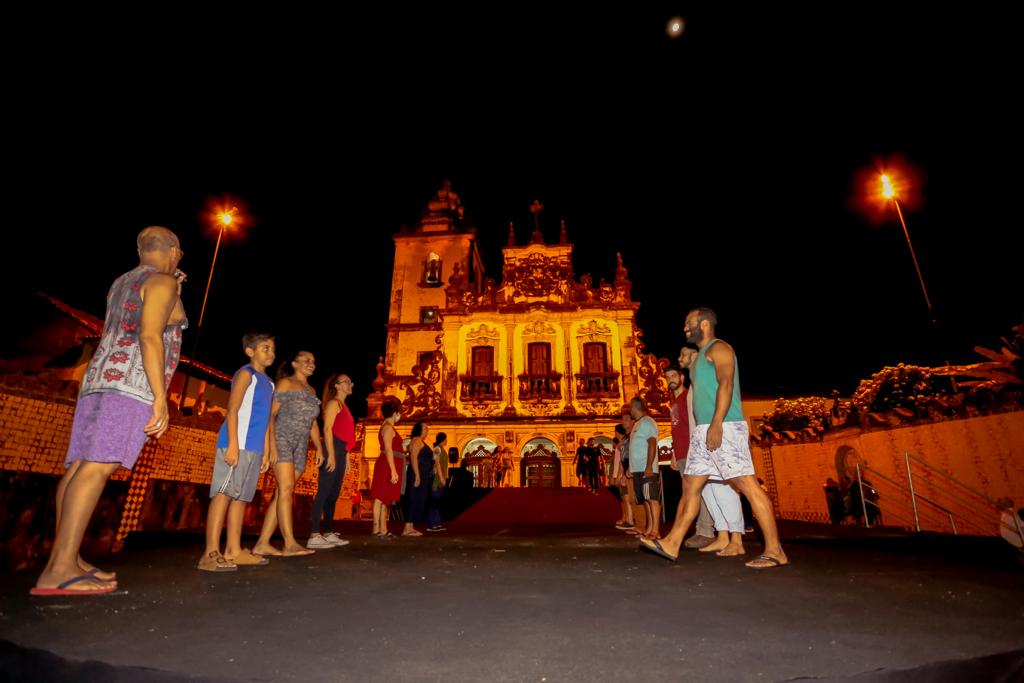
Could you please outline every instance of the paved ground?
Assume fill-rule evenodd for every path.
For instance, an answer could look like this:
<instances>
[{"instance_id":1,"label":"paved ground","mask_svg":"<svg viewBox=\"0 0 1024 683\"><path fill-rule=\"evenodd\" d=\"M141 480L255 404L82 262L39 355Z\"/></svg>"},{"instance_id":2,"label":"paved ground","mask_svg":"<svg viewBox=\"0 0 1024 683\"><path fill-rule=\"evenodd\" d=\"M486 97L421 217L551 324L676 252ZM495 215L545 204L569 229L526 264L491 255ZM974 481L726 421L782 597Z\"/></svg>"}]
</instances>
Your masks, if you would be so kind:
<instances>
[{"instance_id":1,"label":"paved ground","mask_svg":"<svg viewBox=\"0 0 1024 683\"><path fill-rule=\"evenodd\" d=\"M145 548L143 537L106 564L120 574L123 590L113 595L71 600L28 597L34 575L13 576L0 587L0 639L72 658L221 679L281 681L392 680L436 681L485 679L489 681L632 680L650 676L700 681L776 681L804 677L838 677L1024 649L1024 570L994 539L873 538L829 540L804 528L789 545L792 566L755 573L739 561L690 552L674 564L637 550L635 541L611 531L553 526L542 536L453 532L415 539L376 541L363 534L345 548L215 576L191 569L201 550L196 544ZM14 671L10 646L0 649L0 670ZM142 671L122 672L123 680L142 680Z\"/></svg>"}]
</instances>

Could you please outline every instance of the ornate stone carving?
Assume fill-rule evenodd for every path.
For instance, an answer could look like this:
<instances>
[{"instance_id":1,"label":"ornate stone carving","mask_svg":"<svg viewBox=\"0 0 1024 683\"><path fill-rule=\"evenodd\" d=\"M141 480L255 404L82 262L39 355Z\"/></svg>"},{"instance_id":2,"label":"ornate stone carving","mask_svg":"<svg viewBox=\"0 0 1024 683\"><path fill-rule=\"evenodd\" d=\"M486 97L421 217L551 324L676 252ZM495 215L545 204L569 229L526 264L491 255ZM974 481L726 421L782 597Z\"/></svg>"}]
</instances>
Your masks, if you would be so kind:
<instances>
[{"instance_id":1,"label":"ornate stone carving","mask_svg":"<svg viewBox=\"0 0 1024 683\"><path fill-rule=\"evenodd\" d=\"M522 406L523 413L530 416L539 417L549 417L558 415L560 411L560 407L558 402L530 402Z\"/></svg>"},{"instance_id":2,"label":"ornate stone carving","mask_svg":"<svg viewBox=\"0 0 1024 683\"><path fill-rule=\"evenodd\" d=\"M472 342L476 345L494 345L498 343L500 339L500 331L496 328L488 326L487 323L482 323L479 327L470 330L467 334L466 338L467 342Z\"/></svg>"},{"instance_id":3,"label":"ornate stone carving","mask_svg":"<svg viewBox=\"0 0 1024 683\"><path fill-rule=\"evenodd\" d=\"M386 385L386 381L383 376L386 367L383 361L383 357L379 357L378 363L376 365L376 378L373 380L372 385L376 393L382 393Z\"/></svg>"},{"instance_id":4,"label":"ornate stone carving","mask_svg":"<svg viewBox=\"0 0 1024 683\"><path fill-rule=\"evenodd\" d=\"M452 189L450 181L444 181L442 188L436 192L433 198L428 202L428 206L416 228L416 232L429 232L450 231L456 229L461 224L464 217L464 209L458 196Z\"/></svg>"},{"instance_id":5,"label":"ornate stone carving","mask_svg":"<svg viewBox=\"0 0 1024 683\"><path fill-rule=\"evenodd\" d=\"M551 324L541 320L538 320L527 323L523 329L523 336L546 336L557 335L557 330Z\"/></svg>"},{"instance_id":6,"label":"ornate stone carving","mask_svg":"<svg viewBox=\"0 0 1024 683\"><path fill-rule=\"evenodd\" d=\"M643 333L638 327L635 332L636 340L637 366L637 373L639 381L639 393L646 403L650 413L654 415L669 415L672 395L663 376L663 369L669 365L668 359L660 359L652 354L644 354L644 345L641 339Z\"/></svg>"},{"instance_id":7,"label":"ornate stone carving","mask_svg":"<svg viewBox=\"0 0 1024 683\"><path fill-rule=\"evenodd\" d=\"M588 323L580 325L577 329L577 338L586 338L586 340L591 342L602 341L597 338L611 336L612 332L611 328L606 325L600 324L592 318Z\"/></svg>"},{"instance_id":8,"label":"ornate stone carving","mask_svg":"<svg viewBox=\"0 0 1024 683\"><path fill-rule=\"evenodd\" d=\"M528 256L510 269L511 283L515 291L515 296L537 297L550 295L558 290L559 280L559 265L556 260L539 253L535 253Z\"/></svg>"},{"instance_id":9,"label":"ornate stone carving","mask_svg":"<svg viewBox=\"0 0 1024 683\"><path fill-rule=\"evenodd\" d=\"M628 273L627 269L624 267L621 253L617 252L616 255L617 263L615 283L618 284L627 281Z\"/></svg>"},{"instance_id":10,"label":"ornate stone carving","mask_svg":"<svg viewBox=\"0 0 1024 683\"><path fill-rule=\"evenodd\" d=\"M462 403L462 413L471 417L477 418L498 417L501 411L498 406L488 403Z\"/></svg>"},{"instance_id":11,"label":"ornate stone carving","mask_svg":"<svg viewBox=\"0 0 1024 683\"><path fill-rule=\"evenodd\" d=\"M403 403L403 414L409 418L435 417L442 405L442 396L438 388L441 377L440 365L441 359L441 353L435 352L430 363L426 366L414 365L412 369L412 376L401 378L399 387L406 391L406 397Z\"/></svg>"},{"instance_id":12,"label":"ornate stone carving","mask_svg":"<svg viewBox=\"0 0 1024 683\"><path fill-rule=\"evenodd\" d=\"M588 402L581 405L581 409L584 414L591 417L598 416L618 416L622 407L620 403L616 402Z\"/></svg>"}]
</instances>

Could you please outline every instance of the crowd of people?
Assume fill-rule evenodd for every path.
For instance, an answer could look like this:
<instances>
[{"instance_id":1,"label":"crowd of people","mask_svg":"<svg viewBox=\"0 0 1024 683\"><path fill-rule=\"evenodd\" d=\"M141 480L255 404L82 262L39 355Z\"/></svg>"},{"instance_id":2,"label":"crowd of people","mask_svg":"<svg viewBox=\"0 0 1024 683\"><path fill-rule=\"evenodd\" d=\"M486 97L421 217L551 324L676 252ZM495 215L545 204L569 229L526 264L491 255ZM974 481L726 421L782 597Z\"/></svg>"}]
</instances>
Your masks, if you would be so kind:
<instances>
[{"instance_id":1,"label":"crowd of people","mask_svg":"<svg viewBox=\"0 0 1024 683\"><path fill-rule=\"evenodd\" d=\"M728 557L745 555L743 536L747 529L743 512L743 498L747 501L764 537L764 551L745 565L757 570L786 566L789 561L781 546L770 498L755 474L750 449L749 429L741 408L738 363L732 346L714 336L718 317L708 308L695 308L687 314L684 325L686 344L682 347L677 364L665 368L665 378L674 395L671 409L673 449L672 468L682 473L682 493L670 531L661 535L661 477L658 467L658 429L642 398L634 397L623 414L613 479L623 493L623 516L615 526L638 537L641 547L675 562L684 547ZM638 526L630 505L644 508L644 525ZM696 521L696 534L687 540L683 537Z\"/></svg>"},{"instance_id":2,"label":"crowd of people","mask_svg":"<svg viewBox=\"0 0 1024 683\"><path fill-rule=\"evenodd\" d=\"M316 368L314 354L301 349L279 365L274 382L266 373L276 360L276 341L270 333L246 333L241 344L247 361L233 376L226 418L218 434L211 479L205 548L196 568L211 572L235 572L240 565L265 566L271 557L297 557L348 544L332 529L334 514L354 437L354 417L345 402L354 389L350 375L332 373L319 395L309 381ZM116 279L109 290L102 337L82 381L65 462L67 469L56 490L56 534L50 557L31 593L38 595L106 594L118 588L117 576L89 564L79 555L83 535L108 478L121 466L131 470L148 438L160 438L169 428L168 386L180 359L182 332L188 324L179 294L186 275L177 267L184 254L175 233L156 226L143 229L136 238L140 265ZM658 427L641 398L633 398L618 427L612 479L623 492L623 516L618 526L637 536L643 547L674 561L684 545L727 556L744 554L741 496L747 499L766 539L764 553L746 564L759 570L789 563L779 543L771 502L754 477L747 426L740 409L738 368L732 347L715 337L716 315L703 307L687 314L684 329L688 345L665 374L673 394L673 467L683 474L683 492L671 531L661 536L661 483L658 468ZM394 504L404 499L405 536L422 536L420 529L443 531L438 503L448 482L448 463L453 461L444 432L431 436L428 425L418 421L412 428L407 448L396 427L401 416L398 404L384 403L379 438L381 456L376 460L369 491L373 499L373 537L393 539L387 525ZM314 446L318 488L312 512L312 533L304 546L295 537L292 506L295 484L305 471L310 441ZM261 473L272 471L275 484L258 539L251 549L241 547L242 526ZM596 494L605 468L594 438L577 447L575 459L579 481ZM489 460L495 486L510 486L516 466L510 450L502 447ZM643 529L634 524L630 503L644 507ZM698 535L684 542L684 534L696 519ZM284 542L279 548L270 541L278 530Z\"/></svg>"}]
</instances>

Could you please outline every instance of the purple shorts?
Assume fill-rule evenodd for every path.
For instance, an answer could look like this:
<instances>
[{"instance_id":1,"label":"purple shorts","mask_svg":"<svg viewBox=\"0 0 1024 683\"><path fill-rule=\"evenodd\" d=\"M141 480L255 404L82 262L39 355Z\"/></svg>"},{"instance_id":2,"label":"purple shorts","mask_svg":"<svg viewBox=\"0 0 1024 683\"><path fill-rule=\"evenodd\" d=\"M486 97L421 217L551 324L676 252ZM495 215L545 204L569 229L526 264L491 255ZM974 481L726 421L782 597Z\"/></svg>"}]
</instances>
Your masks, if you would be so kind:
<instances>
[{"instance_id":1,"label":"purple shorts","mask_svg":"<svg viewBox=\"0 0 1024 683\"><path fill-rule=\"evenodd\" d=\"M75 410L69 446L65 460L66 465L82 459L92 462L105 463L118 463L129 470L133 467L148 437L143 430L152 413L152 404L133 397L111 392L97 392L80 397Z\"/></svg>"}]
</instances>

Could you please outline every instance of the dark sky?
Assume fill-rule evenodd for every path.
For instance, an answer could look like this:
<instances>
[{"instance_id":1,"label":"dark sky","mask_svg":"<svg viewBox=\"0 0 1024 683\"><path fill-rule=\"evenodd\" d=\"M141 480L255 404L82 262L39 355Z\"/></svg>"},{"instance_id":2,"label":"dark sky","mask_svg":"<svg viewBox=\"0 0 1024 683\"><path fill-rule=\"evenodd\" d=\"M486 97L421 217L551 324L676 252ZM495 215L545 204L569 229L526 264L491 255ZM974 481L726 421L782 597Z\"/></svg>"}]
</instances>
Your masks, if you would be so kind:
<instances>
[{"instance_id":1,"label":"dark sky","mask_svg":"<svg viewBox=\"0 0 1024 683\"><path fill-rule=\"evenodd\" d=\"M41 290L98 315L111 279L134 265L133 236L147 224L165 224L181 235L189 281L185 301L194 324L214 246L199 217L207 200L229 193L245 201L254 223L242 240L226 243L219 256L197 358L231 373L241 362L239 335L253 326L273 329L281 352L307 345L320 359L319 381L335 368L352 372L365 397L384 343L394 232L413 223L443 179L450 179L478 229L490 275L500 277L500 249L512 219L523 242L530 232L529 202L540 199L547 238L557 240L559 218L567 221L577 274L613 278L616 250L624 255L649 352L675 357L687 308L707 304L720 313L719 335L737 348L745 394L770 396L853 389L859 379L896 362L971 361L973 344L993 346L1023 314L1018 260L1020 163L1019 49L1012 49L1009 9L902 9L860 2L844 10L710 9L677 5L632 9L635 4L573 16L521 9L320 16L271 15L138 18L137 30L77 29L73 16L29 41L6 97L16 115L8 139L8 253L33 269L8 292ZM852 207L856 174L897 155L917 168L919 201L904 212L941 327L933 333L905 240L893 213L880 223ZM663 28L675 13L688 21L683 37L670 41Z\"/></svg>"}]
</instances>

